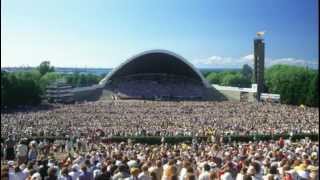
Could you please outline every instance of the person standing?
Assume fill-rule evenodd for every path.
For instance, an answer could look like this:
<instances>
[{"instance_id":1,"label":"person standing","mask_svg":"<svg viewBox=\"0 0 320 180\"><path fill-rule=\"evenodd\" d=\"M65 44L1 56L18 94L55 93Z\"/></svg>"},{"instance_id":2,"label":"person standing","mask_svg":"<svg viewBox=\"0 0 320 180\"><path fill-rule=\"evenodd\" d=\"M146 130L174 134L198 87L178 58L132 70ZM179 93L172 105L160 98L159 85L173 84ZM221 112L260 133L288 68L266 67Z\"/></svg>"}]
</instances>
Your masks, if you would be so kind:
<instances>
[{"instance_id":1,"label":"person standing","mask_svg":"<svg viewBox=\"0 0 320 180\"><path fill-rule=\"evenodd\" d=\"M6 154L6 160L10 161L15 160L15 154L14 150L15 142L13 139L13 136L11 135L10 134L8 138L5 142Z\"/></svg>"},{"instance_id":2,"label":"person standing","mask_svg":"<svg viewBox=\"0 0 320 180\"><path fill-rule=\"evenodd\" d=\"M203 171L199 176L199 180L210 180L210 167L206 162L203 166Z\"/></svg>"},{"instance_id":3,"label":"person standing","mask_svg":"<svg viewBox=\"0 0 320 180\"><path fill-rule=\"evenodd\" d=\"M38 152L37 151L36 146L36 142L34 141L30 143L30 147L28 155L28 159L29 161L33 161L37 159Z\"/></svg>"},{"instance_id":4,"label":"person standing","mask_svg":"<svg viewBox=\"0 0 320 180\"><path fill-rule=\"evenodd\" d=\"M26 162L27 161L28 149L27 145L24 143L27 143L23 141L25 140L21 140L17 147L16 151L17 151L18 164L22 164Z\"/></svg>"},{"instance_id":5,"label":"person standing","mask_svg":"<svg viewBox=\"0 0 320 180\"><path fill-rule=\"evenodd\" d=\"M57 173L57 169L54 167L50 167L48 170L48 176L45 177L44 180L58 180Z\"/></svg>"},{"instance_id":6,"label":"person standing","mask_svg":"<svg viewBox=\"0 0 320 180\"><path fill-rule=\"evenodd\" d=\"M103 164L101 171L103 172L94 178L96 179L94 180L107 180L111 179L111 174L108 170L107 166L104 166Z\"/></svg>"},{"instance_id":7,"label":"person standing","mask_svg":"<svg viewBox=\"0 0 320 180\"><path fill-rule=\"evenodd\" d=\"M148 171L148 166L147 165L143 165L142 168L142 172L138 175L138 179L141 180L151 180L152 178L149 172Z\"/></svg>"},{"instance_id":8,"label":"person standing","mask_svg":"<svg viewBox=\"0 0 320 180\"><path fill-rule=\"evenodd\" d=\"M68 173L68 169L69 168L66 167L62 168L61 173L61 174L58 178L58 180L72 180L72 177L68 174L69 172Z\"/></svg>"},{"instance_id":9,"label":"person standing","mask_svg":"<svg viewBox=\"0 0 320 180\"><path fill-rule=\"evenodd\" d=\"M81 167L81 173L78 178L80 180L93 180L93 174L87 170L87 166L83 164Z\"/></svg>"}]
</instances>

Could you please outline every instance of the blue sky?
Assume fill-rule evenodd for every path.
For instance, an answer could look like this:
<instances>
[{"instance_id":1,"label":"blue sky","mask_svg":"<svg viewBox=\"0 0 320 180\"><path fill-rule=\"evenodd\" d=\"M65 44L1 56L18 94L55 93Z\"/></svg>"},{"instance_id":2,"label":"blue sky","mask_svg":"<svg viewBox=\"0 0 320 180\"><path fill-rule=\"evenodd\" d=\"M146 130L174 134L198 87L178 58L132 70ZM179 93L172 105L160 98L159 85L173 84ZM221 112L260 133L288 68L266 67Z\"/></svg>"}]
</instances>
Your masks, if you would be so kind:
<instances>
[{"instance_id":1,"label":"blue sky","mask_svg":"<svg viewBox=\"0 0 320 180\"><path fill-rule=\"evenodd\" d=\"M16 0L3 0L1 8L1 66L35 66L44 60L49 60L54 66L67 67L92 67L113 68L131 56L146 50L157 49L164 49L172 51L184 57L198 67L225 67L229 68L240 67L243 63L252 63L253 39L257 31L266 31L265 37L266 47L266 64L270 65L280 63L316 66L319 58L318 49L318 5L316 0L182 0L96 0L89 1L75 0L30 0L26 1Z\"/></svg>"}]
</instances>

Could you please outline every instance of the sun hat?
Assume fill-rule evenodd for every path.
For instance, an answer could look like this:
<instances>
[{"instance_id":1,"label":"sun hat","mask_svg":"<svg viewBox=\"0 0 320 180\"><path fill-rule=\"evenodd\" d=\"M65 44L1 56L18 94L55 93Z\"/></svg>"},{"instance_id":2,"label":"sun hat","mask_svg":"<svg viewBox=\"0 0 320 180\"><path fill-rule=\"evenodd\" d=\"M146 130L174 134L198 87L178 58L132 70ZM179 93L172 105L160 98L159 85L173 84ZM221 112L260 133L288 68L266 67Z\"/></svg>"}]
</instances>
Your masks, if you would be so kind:
<instances>
[{"instance_id":1,"label":"sun hat","mask_svg":"<svg viewBox=\"0 0 320 180\"><path fill-rule=\"evenodd\" d=\"M8 161L8 166L13 166L14 165L14 161Z\"/></svg>"}]
</instances>

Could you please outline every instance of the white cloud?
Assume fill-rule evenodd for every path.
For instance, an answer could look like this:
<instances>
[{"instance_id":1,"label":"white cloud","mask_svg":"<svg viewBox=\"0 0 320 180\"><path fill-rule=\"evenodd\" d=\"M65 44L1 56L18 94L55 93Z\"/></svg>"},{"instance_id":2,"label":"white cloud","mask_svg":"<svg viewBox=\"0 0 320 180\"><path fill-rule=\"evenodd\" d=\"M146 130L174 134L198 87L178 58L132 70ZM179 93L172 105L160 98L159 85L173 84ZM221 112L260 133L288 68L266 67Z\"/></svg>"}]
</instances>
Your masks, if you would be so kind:
<instances>
[{"instance_id":1,"label":"white cloud","mask_svg":"<svg viewBox=\"0 0 320 180\"><path fill-rule=\"evenodd\" d=\"M277 59L267 59L266 64L266 66L271 66L277 64L285 64L299 66L306 66L314 68L317 68L318 66L318 61L310 61L302 59L290 58L281 58Z\"/></svg>"},{"instance_id":2,"label":"white cloud","mask_svg":"<svg viewBox=\"0 0 320 180\"><path fill-rule=\"evenodd\" d=\"M199 67L226 68L240 68L245 64L249 64L247 65L253 66L254 55L253 54L249 54L247 55L239 58L231 57L218 56L214 55L207 58L198 59L193 61L195 65ZM265 61L266 67L269 67L276 64L285 64L299 66L307 66L313 68L317 68L318 66L318 61L313 60L313 61L306 60L302 59L292 58L277 58L279 59L266 58Z\"/></svg>"},{"instance_id":3,"label":"white cloud","mask_svg":"<svg viewBox=\"0 0 320 180\"><path fill-rule=\"evenodd\" d=\"M254 59L254 55L252 54L248 54L250 55L247 55L241 58L243 59L253 61Z\"/></svg>"},{"instance_id":4,"label":"white cloud","mask_svg":"<svg viewBox=\"0 0 320 180\"><path fill-rule=\"evenodd\" d=\"M211 57L199 59L195 60L194 63L195 65L200 67L207 66L217 68L235 68L242 67L242 65L247 64L252 65L252 60L244 58L225 57L221 56L211 56Z\"/></svg>"}]
</instances>

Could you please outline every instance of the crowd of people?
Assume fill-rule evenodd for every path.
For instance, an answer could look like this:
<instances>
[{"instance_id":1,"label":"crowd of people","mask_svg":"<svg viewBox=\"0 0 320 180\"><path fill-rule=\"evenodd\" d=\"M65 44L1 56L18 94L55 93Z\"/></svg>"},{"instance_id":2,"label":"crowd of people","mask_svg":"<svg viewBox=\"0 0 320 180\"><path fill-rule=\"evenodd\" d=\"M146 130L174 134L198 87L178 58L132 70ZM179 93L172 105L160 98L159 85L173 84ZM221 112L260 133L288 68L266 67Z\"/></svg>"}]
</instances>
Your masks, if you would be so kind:
<instances>
[{"instance_id":1,"label":"crowd of people","mask_svg":"<svg viewBox=\"0 0 320 180\"><path fill-rule=\"evenodd\" d=\"M18 180L30 179L33 180L49 179L68 180L123 180L230 180L314 180L318 179L319 144L306 139L296 142L292 142L289 140L279 139L279 141L219 144L213 143L200 143L168 145L164 143L160 145L151 145L128 142L103 144L104 143L92 143L88 149L80 149L76 146L69 148L68 144L60 151L65 153L59 158L52 145L46 153L35 140L29 143L29 152L26 144L21 143L16 147L17 151L17 159L2 161L1 175L1 179Z\"/></svg>"},{"instance_id":2,"label":"crowd of people","mask_svg":"<svg viewBox=\"0 0 320 180\"><path fill-rule=\"evenodd\" d=\"M126 98L126 97L130 98L131 97L144 99L165 98L180 98L178 97L185 98L205 98L206 95L206 91L202 84L192 79L188 79L184 77L176 76L172 76L157 74L150 74L149 76L144 74L145 75L134 75L130 76L122 77L118 79L109 87L112 91L120 97Z\"/></svg>"},{"instance_id":3,"label":"crowd of people","mask_svg":"<svg viewBox=\"0 0 320 180\"><path fill-rule=\"evenodd\" d=\"M319 110L316 108L264 103L195 101L140 101L134 100L120 101L106 101L86 102L67 105L57 104L49 109L35 110L30 109L1 113L1 161L2 165L1 179L62 179L70 180L97 179L160 180L174 179L185 180L203 180L220 179L225 180L258 179L284 179L288 180L313 179L318 179L318 166L319 144L306 139L296 142L289 140L241 143L237 142L226 143L222 142L201 142L193 141L191 145L182 143L174 145L169 145L164 142L160 145L151 145L128 142L120 143L105 143L93 140L98 136L108 137L113 136L210 136L214 133L243 135L256 134L274 134L319 133ZM46 140L30 141L34 137L65 137L65 140L58 139L52 142Z\"/></svg>"},{"instance_id":4,"label":"crowd of people","mask_svg":"<svg viewBox=\"0 0 320 180\"><path fill-rule=\"evenodd\" d=\"M65 105L57 105L48 110L34 111L22 111L11 113L1 113L1 137L7 137L11 134L16 138L35 136L64 136L87 137L94 132L98 131L108 136L135 136L139 135L148 136L209 136L214 130L219 130L221 134L234 134L238 135L257 134L281 134L285 133L289 134L304 133L318 133L319 113L318 108L304 107L276 104L253 103L237 102L207 102L183 101L179 102L157 101L134 101L136 100L124 101L106 101L86 102L77 104Z\"/></svg>"}]
</instances>

